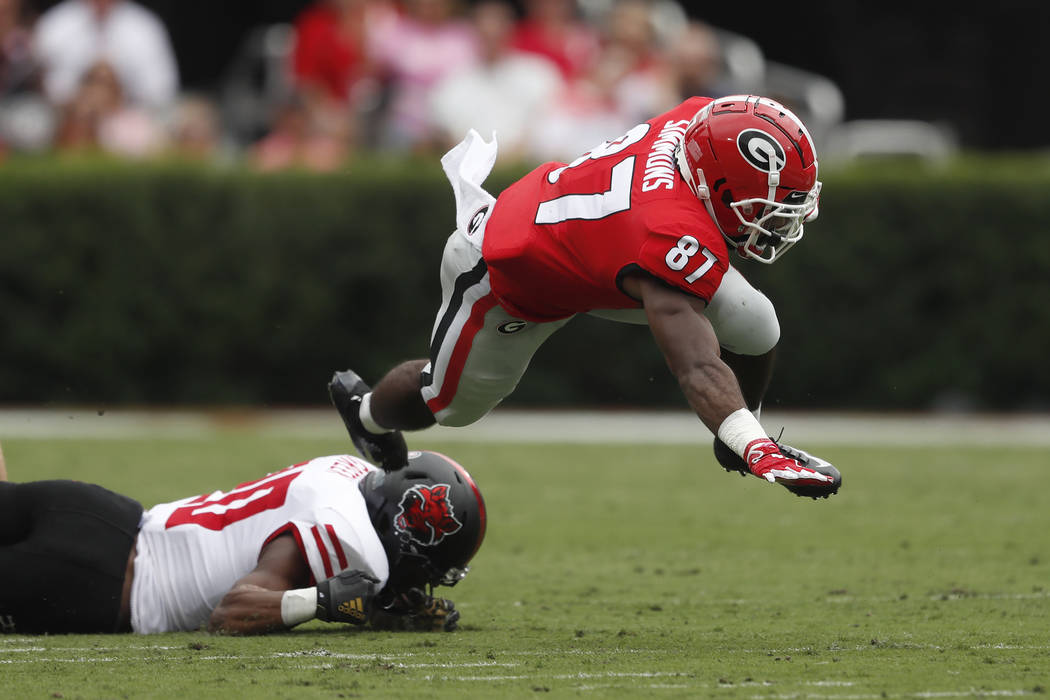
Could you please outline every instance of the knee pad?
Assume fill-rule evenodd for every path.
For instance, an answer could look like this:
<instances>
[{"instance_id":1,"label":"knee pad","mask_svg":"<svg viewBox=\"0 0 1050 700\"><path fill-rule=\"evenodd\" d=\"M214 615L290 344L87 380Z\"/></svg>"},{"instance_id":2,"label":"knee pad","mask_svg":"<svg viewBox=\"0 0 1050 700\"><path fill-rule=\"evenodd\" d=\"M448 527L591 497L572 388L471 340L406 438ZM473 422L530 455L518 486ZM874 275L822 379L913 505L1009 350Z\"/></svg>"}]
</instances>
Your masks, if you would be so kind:
<instances>
[{"instance_id":1,"label":"knee pad","mask_svg":"<svg viewBox=\"0 0 1050 700\"><path fill-rule=\"evenodd\" d=\"M756 289L732 266L727 272L704 314L712 324L721 347L736 354L756 356L764 354L775 347L780 337L780 328L773 303L762 293Z\"/></svg>"}]
</instances>

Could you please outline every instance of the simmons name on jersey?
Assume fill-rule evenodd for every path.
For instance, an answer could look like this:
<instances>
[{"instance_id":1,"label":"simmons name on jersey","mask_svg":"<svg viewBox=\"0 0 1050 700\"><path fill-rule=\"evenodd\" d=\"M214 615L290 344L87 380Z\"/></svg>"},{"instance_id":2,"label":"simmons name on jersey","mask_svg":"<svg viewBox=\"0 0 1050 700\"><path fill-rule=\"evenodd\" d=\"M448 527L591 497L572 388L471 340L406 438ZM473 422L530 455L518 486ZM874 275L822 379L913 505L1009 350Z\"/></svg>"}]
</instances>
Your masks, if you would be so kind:
<instances>
[{"instance_id":1,"label":"simmons name on jersey","mask_svg":"<svg viewBox=\"0 0 1050 700\"><path fill-rule=\"evenodd\" d=\"M690 294L709 301L728 266L728 252L721 233L700 202L675 171L674 153L690 120L710 99L692 98L672 110L634 128L616 140L605 142L568 164L549 163L539 167L503 192L498 198L487 225L482 252L489 271L492 289L505 309L516 316L533 321L551 321L598 309L639 308L639 302L621 291L622 275L640 269Z\"/></svg>"}]
</instances>

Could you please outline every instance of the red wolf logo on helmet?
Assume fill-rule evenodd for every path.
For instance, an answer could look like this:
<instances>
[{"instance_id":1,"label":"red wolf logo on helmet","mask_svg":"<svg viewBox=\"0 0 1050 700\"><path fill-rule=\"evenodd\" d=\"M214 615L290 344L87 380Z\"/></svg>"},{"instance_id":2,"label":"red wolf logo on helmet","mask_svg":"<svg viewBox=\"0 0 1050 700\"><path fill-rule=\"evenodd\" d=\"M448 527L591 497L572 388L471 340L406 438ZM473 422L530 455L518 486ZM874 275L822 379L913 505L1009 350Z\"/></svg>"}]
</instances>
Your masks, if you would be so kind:
<instances>
[{"instance_id":1,"label":"red wolf logo on helmet","mask_svg":"<svg viewBox=\"0 0 1050 700\"><path fill-rule=\"evenodd\" d=\"M436 484L431 486L418 485L404 492L399 506L400 510L395 519L396 528L407 534L412 541L425 546L437 545L444 537L460 530L463 524L455 518L448 496L450 487L448 484Z\"/></svg>"}]
</instances>

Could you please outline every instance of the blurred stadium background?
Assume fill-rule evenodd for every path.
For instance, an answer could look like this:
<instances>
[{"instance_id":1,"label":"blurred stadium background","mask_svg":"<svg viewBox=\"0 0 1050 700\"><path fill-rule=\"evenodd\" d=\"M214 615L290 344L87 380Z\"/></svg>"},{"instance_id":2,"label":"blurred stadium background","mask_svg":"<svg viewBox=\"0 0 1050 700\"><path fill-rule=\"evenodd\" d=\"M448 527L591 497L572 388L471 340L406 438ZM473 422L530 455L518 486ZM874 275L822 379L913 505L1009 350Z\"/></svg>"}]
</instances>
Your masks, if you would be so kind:
<instances>
[{"instance_id":1,"label":"blurred stadium background","mask_svg":"<svg viewBox=\"0 0 1050 700\"><path fill-rule=\"evenodd\" d=\"M506 34L489 14L484 34L473 11L484 3L446 0L273 0L208 3L143 0L138 6L161 31L104 49L61 25L41 37L46 20L68 4L47 0L0 0L0 222L0 404L7 406L86 406L102 412L133 406L296 406L324 404L323 385L332 370L352 365L370 377L425 347L435 305L437 259L451 220L451 200L436 158L471 119L500 123L491 101L463 99L453 85L478 66L479 35L535 60L515 96L537 93L515 113L529 124L504 123L505 156L491 182L494 192L542 158L565 160L684 96L751 91L779 97L810 124L821 152L825 184L821 220L807 231L807 242L774 269L747 271L777 304L784 330L781 364L770 394L771 409L1044 413L1050 404L1050 371L1043 353L1050 334L1050 255L1043 224L1050 183L1043 118L1050 99L1039 87L1050 57L1036 49L1050 24L1050 8L1011 1L948 13L941 6L890 2L871 7L828 0L758 12L735 5L663 0L517 0ZM685 407L645 332L580 319L543 349L509 407ZM570 42L551 48L531 20L560 10ZM49 70L61 64L78 76L62 90L49 88ZM589 356L596 344L617 350L598 362ZM452 97L440 108L439 81ZM174 73L165 73L163 56L169 49ZM97 57L116 56L106 70Z\"/></svg>"},{"instance_id":2,"label":"blurred stadium background","mask_svg":"<svg viewBox=\"0 0 1050 700\"><path fill-rule=\"evenodd\" d=\"M1050 10L1036 3L1013 1L949 12L938 6L899 2L882 3L876 12L857 4L815 0L803 10L770 5L755 13L727 4L653 0L657 49L668 50L688 19L705 22L719 33L726 74L740 87L813 100L818 123L888 119L936 125L953 145L981 149L1045 149L1049 143L1041 124L1048 99L1037 87L1050 59L1035 49L1050 23ZM235 112L236 95L275 100L283 98L287 54L294 50L296 25L317 2L313 0L240 0L223 3L221 11L211 5L173 0L141 0L166 27L176 57L180 91L208 98ZM2 12L29 30L40 15L57 4L59 0L4 0ZM577 0L577 14L600 34L615 0ZM462 19L477 0L417 1L416 5L445 4ZM225 112L226 129L242 129L249 117ZM508 0L521 18L526 15L530 0ZM13 36L7 33L7 65L17 53ZM271 114L259 113L254 117L260 127ZM11 68L4 67L9 90Z\"/></svg>"},{"instance_id":3,"label":"blurred stadium background","mask_svg":"<svg viewBox=\"0 0 1050 700\"><path fill-rule=\"evenodd\" d=\"M791 104L812 125L822 158L822 213L802 244L775 267L744 270L776 303L783 328L780 361L763 414L766 427L844 467L848 487L819 505L717 469L703 428L687 408L646 329L580 318L548 342L508 403L474 426L413 434L410 444L454 453L482 483L493 518L476 570L456 592L468 632L434 641L401 635L357 635L311 626L288 635L252 641L181 633L151 639L9 638L2 649L4 697L226 697L243 686L259 697L355 695L473 697L569 690L630 696L947 697L1046 695L1047 507L1042 483L1050 440L1050 250L1046 212L1050 202L1045 51L1050 5L1012 0L964 9L939 3L813 1L800 4L624 2L617 42L605 37L614 0L581 0L571 16L584 60L573 80L545 82L563 112L523 112L546 138L509 149L489 183L495 193L542 157L566 159L635 123L637 112L696 91L769 93ZM315 13L310 33L342 60L293 66L303 23L329 0L141 0L125 67L105 70L74 16L48 45L59 55L68 47L76 76L62 97L49 96L32 48L39 24L58 0L0 0L0 435L13 479L75 478L107 484L149 504L212 489L312 455L351 448L323 389L333 370L352 366L368 378L425 349L437 301L437 264L452 221L452 198L436 159L455 134L396 132L397 72L451 66L452 49L430 47L429 60L398 63L421 32L383 19L382 71L363 70L344 38L362 36L354 12L384 10L378 0L344 0L346 35ZM405 0L404 11L451 12L451 22L469 21L475 1ZM355 79L354 100L335 99L303 76ZM515 0L515 22L532 7L574 5L573 0ZM493 101L460 100L468 118L492 117ZM525 80L504 101L529 98L538 83ZM453 24L448 35L461 49L472 25ZM142 48L149 24L168 37ZM448 80L471 75L469 59Z\"/></svg>"}]
</instances>

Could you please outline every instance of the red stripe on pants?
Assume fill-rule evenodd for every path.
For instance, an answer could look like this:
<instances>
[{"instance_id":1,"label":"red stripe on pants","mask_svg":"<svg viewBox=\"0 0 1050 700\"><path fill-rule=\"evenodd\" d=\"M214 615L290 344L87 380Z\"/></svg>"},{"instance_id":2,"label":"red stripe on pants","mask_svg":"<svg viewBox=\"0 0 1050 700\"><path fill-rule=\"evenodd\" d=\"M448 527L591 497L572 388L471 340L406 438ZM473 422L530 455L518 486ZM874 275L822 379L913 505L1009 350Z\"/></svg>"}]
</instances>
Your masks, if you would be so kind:
<instances>
[{"instance_id":1,"label":"red stripe on pants","mask_svg":"<svg viewBox=\"0 0 1050 700\"><path fill-rule=\"evenodd\" d=\"M426 403L432 413L436 414L447 407L454 399L466 360L469 355L475 337L484 325L484 316L499 303L494 294L489 293L474 303L469 317L458 336L446 369L439 394Z\"/></svg>"}]
</instances>

